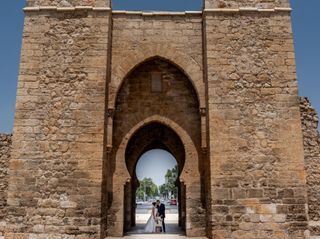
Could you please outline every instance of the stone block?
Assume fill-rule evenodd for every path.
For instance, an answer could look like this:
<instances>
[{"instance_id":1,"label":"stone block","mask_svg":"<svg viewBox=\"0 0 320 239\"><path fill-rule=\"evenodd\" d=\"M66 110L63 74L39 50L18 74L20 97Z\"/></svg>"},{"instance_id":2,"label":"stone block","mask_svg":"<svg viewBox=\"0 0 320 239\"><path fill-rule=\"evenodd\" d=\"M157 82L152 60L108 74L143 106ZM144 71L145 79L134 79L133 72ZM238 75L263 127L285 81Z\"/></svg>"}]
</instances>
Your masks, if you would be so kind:
<instances>
[{"instance_id":1,"label":"stone block","mask_svg":"<svg viewBox=\"0 0 320 239\"><path fill-rule=\"evenodd\" d=\"M228 199L232 198L230 196L230 189L226 188L216 188L218 189L213 189L213 192L212 193L215 200L224 199Z\"/></svg>"},{"instance_id":2,"label":"stone block","mask_svg":"<svg viewBox=\"0 0 320 239\"><path fill-rule=\"evenodd\" d=\"M247 192L247 197L250 198L262 198L263 196L263 190L261 189L248 189Z\"/></svg>"},{"instance_id":3,"label":"stone block","mask_svg":"<svg viewBox=\"0 0 320 239\"><path fill-rule=\"evenodd\" d=\"M273 216L269 214L261 214L260 216L260 220L262 223L269 222L273 221Z\"/></svg>"},{"instance_id":4,"label":"stone block","mask_svg":"<svg viewBox=\"0 0 320 239\"><path fill-rule=\"evenodd\" d=\"M260 207L259 213L266 214L276 214L277 209L277 205L275 204L262 204Z\"/></svg>"},{"instance_id":5,"label":"stone block","mask_svg":"<svg viewBox=\"0 0 320 239\"><path fill-rule=\"evenodd\" d=\"M287 218L286 214L277 214L275 215L274 216L274 221L279 223L283 223L286 222L286 216Z\"/></svg>"},{"instance_id":6,"label":"stone block","mask_svg":"<svg viewBox=\"0 0 320 239\"><path fill-rule=\"evenodd\" d=\"M232 191L232 195L234 199L241 199L246 198L246 193L245 189L233 188Z\"/></svg>"}]
</instances>

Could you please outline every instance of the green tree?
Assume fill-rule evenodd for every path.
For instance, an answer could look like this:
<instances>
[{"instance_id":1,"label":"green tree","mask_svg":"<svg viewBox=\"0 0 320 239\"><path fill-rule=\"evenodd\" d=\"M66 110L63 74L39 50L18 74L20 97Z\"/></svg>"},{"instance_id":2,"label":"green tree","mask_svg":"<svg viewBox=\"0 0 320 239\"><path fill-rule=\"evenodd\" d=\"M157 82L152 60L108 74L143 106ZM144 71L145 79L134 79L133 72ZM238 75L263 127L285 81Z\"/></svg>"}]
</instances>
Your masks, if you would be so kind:
<instances>
[{"instance_id":1,"label":"green tree","mask_svg":"<svg viewBox=\"0 0 320 239\"><path fill-rule=\"evenodd\" d=\"M175 167L170 170L168 170L165 176L165 184L161 185L159 188L160 193L162 197L167 198L177 198L178 192L178 190L175 184L179 173L178 166L176 165Z\"/></svg>"},{"instance_id":2,"label":"green tree","mask_svg":"<svg viewBox=\"0 0 320 239\"><path fill-rule=\"evenodd\" d=\"M154 198L160 195L159 194L159 193L157 185L153 182L151 178L144 178L144 179L140 181L140 185L137 190L136 193L136 197L140 200L146 200L149 198Z\"/></svg>"},{"instance_id":3,"label":"green tree","mask_svg":"<svg viewBox=\"0 0 320 239\"><path fill-rule=\"evenodd\" d=\"M166 185L167 184L164 184L160 186L159 189L160 195L165 198L168 198L168 191Z\"/></svg>"}]
</instances>

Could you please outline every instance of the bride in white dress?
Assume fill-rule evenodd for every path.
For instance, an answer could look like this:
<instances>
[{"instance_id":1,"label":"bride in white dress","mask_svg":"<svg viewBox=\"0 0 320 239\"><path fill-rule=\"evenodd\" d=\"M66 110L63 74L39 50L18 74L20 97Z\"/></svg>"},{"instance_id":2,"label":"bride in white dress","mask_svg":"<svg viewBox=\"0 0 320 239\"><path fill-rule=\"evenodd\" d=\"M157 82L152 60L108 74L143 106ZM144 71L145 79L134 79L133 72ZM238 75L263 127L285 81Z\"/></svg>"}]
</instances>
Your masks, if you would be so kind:
<instances>
[{"instance_id":1,"label":"bride in white dress","mask_svg":"<svg viewBox=\"0 0 320 239\"><path fill-rule=\"evenodd\" d=\"M156 202L153 202L152 205L153 205L150 217L149 218L145 227L145 232L150 233L154 233L155 231L155 224L156 226L155 220L157 216L157 211Z\"/></svg>"}]
</instances>

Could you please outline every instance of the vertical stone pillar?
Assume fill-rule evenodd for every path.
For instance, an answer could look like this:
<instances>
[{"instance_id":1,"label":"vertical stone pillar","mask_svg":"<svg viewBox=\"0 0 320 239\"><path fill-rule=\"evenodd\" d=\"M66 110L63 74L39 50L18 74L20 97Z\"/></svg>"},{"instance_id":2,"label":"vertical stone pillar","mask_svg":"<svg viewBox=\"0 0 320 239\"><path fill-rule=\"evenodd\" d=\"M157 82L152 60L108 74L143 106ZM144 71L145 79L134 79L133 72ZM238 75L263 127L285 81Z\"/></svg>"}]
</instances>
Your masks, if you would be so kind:
<instances>
[{"instance_id":1,"label":"vertical stone pillar","mask_svg":"<svg viewBox=\"0 0 320 239\"><path fill-rule=\"evenodd\" d=\"M320 237L320 187L319 183L320 179L320 136L318 128L319 118L316 110L312 107L311 103L308 98L301 97L300 101L301 117L303 133L304 145L305 164L307 173L308 206L309 224L310 234L311 238L315 238Z\"/></svg>"},{"instance_id":2,"label":"vertical stone pillar","mask_svg":"<svg viewBox=\"0 0 320 239\"><path fill-rule=\"evenodd\" d=\"M107 235L111 237L123 237L124 235L124 230L130 229L130 225L125 224L130 222L131 221L124 217L131 216L131 214L128 215L127 212L125 214L125 210L129 206L124 204L126 203L130 203L131 202L130 197L130 195L125 195L125 189L126 187L130 187L130 180L129 178L124 181L122 180L125 178L120 178L116 179L113 185L113 189L112 196L113 194L111 207L109 210L108 222Z\"/></svg>"},{"instance_id":3,"label":"vertical stone pillar","mask_svg":"<svg viewBox=\"0 0 320 239\"><path fill-rule=\"evenodd\" d=\"M204 236L206 235L205 226L206 228L205 219L205 211L202 206L200 194L201 189L200 186L200 180L198 180L191 183L190 182L186 183L186 188L185 186L186 194L186 233L187 237L199 237Z\"/></svg>"},{"instance_id":4,"label":"vertical stone pillar","mask_svg":"<svg viewBox=\"0 0 320 239\"><path fill-rule=\"evenodd\" d=\"M8 179L8 171L9 161L11 156L12 136L10 135L4 134L0 134L0 239L4 234L6 226L7 208L7 199Z\"/></svg>"},{"instance_id":5,"label":"vertical stone pillar","mask_svg":"<svg viewBox=\"0 0 320 239\"><path fill-rule=\"evenodd\" d=\"M124 199L125 183L123 183L117 180L118 181L113 184L113 190L112 205L109 213L112 215L109 219L110 219L108 224L107 233L108 236L117 237L123 237L124 233L124 225L125 221L124 214L124 205L125 201Z\"/></svg>"},{"instance_id":6,"label":"vertical stone pillar","mask_svg":"<svg viewBox=\"0 0 320 239\"><path fill-rule=\"evenodd\" d=\"M207 0L204 12L204 26L207 81L208 100L209 138L208 154L210 159L211 181L211 225L213 238L235 239L242 238L308 238L308 231L306 191L306 172L304 166L304 161L299 104L290 13L288 1L274 1L270 0L244 1L223 0L211 1Z\"/></svg>"},{"instance_id":7,"label":"vertical stone pillar","mask_svg":"<svg viewBox=\"0 0 320 239\"><path fill-rule=\"evenodd\" d=\"M126 195L124 199L124 230L127 231L128 231L131 227L132 221L131 223L132 215L132 210L134 210L132 200L134 200L132 196L133 195L132 188L132 181L131 183L127 183L124 188L124 195Z\"/></svg>"},{"instance_id":8,"label":"vertical stone pillar","mask_svg":"<svg viewBox=\"0 0 320 239\"><path fill-rule=\"evenodd\" d=\"M107 236L114 237L122 237L124 233L124 223L126 222L124 217L125 203L131 200L125 200L125 194L126 185L129 185L130 188L130 183L131 177L127 169L125 162L125 146L120 146L116 155L116 160L115 171L113 176L112 189L112 193L111 206L109 210L108 208ZM130 195L126 195L126 197L130 197Z\"/></svg>"},{"instance_id":9,"label":"vertical stone pillar","mask_svg":"<svg viewBox=\"0 0 320 239\"><path fill-rule=\"evenodd\" d=\"M186 149L186 160L183 172L180 176L180 180L184 190L182 192L185 196L185 207L186 235L189 237L198 237L206 235L205 226L206 228L205 217L205 211L202 204L201 199L201 183L199 170L198 157L195 147L193 151L191 147L191 149Z\"/></svg>"},{"instance_id":10,"label":"vertical stone pillar","mask_svg":"<svg viewBox=\"0 0 320 239\"><path fill-rule=\"evenodd\" d=\"M41 238L66 237L100 238L101 204L101 190L104 152L105 108L107 71L111 14L109 1L93 0L29 0L25 9L25 20L14 127L12 156L10 162L9 177L7 226L5 238Z\"/></svg>"}]
</instances>

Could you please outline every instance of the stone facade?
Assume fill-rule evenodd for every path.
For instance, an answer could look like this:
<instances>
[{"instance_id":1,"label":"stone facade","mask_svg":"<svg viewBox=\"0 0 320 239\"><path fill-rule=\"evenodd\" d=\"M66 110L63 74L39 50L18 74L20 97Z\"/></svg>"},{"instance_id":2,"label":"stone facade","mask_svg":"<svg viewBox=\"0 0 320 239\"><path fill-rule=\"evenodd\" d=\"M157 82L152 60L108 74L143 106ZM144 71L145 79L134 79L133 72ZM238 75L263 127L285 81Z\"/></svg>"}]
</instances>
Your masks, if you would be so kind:
<instances>
[{"instance_id":1,"label":"stone facade","mask_svg":"<svg viewBox=\"0 0 320 239\"><path fill-rule=\"evenodd\" d=\"M108 0L27 0L27 6L30 7L46 7L50 6L55 7L80 7L78 6L85 7L110 7L110 1Z\"/></svg>"},{"instance_id":2,"label":"stone facade","mask_svg":"<svg viewBox=\"0 0 320 239\"><path fill-rule=\"evenodd\" d=\"M78 238L97 238L100 233L101 209L101 194L103 146L104 134L107 61L107 54L109 46L109 31L110 13L85 9L74 11L59 11L52 9L46 9L38 12L26 11L19 79L17 95L12 155L9 168L10 174L10 180L8 194L8 209L6 238L38 238L50 238L56 235L67 237L74 234Z\"/></svg>"},{"instance_id":3,"label":"stone facade","mask_svg":"<svg viewBox=\"0 0 320 239\"><path fill-rule=\"evenodd\" d=\"M317 114L307 98L301 98L300 101L301 114L302 126L304 141L304 146L305 162L307 174L307 180L309 219L309 225L311 234L314 238L318 238L320 235L320 175L320 135L318 129L318 125L319 119Z\"/></svg>"},{"instance_id":4,"label":"stone facade","mask_svg":"<svg viewBox=\"0 0 320 239\"><path fill-rule=\"evenodd\" d=\"M129 226L135 224L133 207L137 181L134 169L139 156L151 148L164 148L174 155L179 165L180 224L188 237L201 236L217 239L263 238L308 239L317 233L317 193L309 189L316 187L317 177L312 166L304 166L316 162L314 137L304 148L295 66L289 4L287 0L206 0L202 12L138 12L112 11L107 0L76 0L70 1L29 0L27 3L18 88L12 151L10 163L5 238L12 239L68 238L73 239L104 238L108 236L122 236ZM304 132L316 132L314 122L311 127L308 117L303 122ZM309 139L309 133L304 133L304 140ZM307 103L304 112L310 112Z\"/></svg>"},{"instance_id":5,"label":"stone facade","mask_svg":"<svg viewBox=\"0 0 320 239\"><path fill-rule=\"evenodd\" d=\"M289 7L289 1L287 0L205 0L205 7L208 9L212 8L216 8L237 9L242 7L246 8L246 7L263 9L263 8L267 9L274 8L278 8Z\"/></svg>"},{"instance_id":6,"label":"stone facade","mask_svg":"<svg viewBox=\"0 0 320 239\"><path fill-rule=\"evenodd\" d=\"M11 139L11 135L4 134L0 134L0 239L2 235L3 236L5 229L6 224L5 220L6 218L7 200L8 178L8 169L11 151L12 140Z\"/></svg>"},{"instance_id":7,"label":"stone facade","mask_svg":"<svg viewBox=\"0 0 320 239\"><path fill-rule=\"evenodd\" d=\"M114 137L113 144L114 152L118 151L122 144L122 140L135 126L151 117L158 118L160 121L160 116L170 119L184 129L190 137L195 148L201 154L192 163L194 168L198 168L197 161L202 165L200 172L204 172L202 161L200 139L201 117L199 113L199 103L195 92L191 83L181 70L167 61L160 58L155 58L147 61L138 66L124 81L118 93L115 110L113 118L113 134L117 137ZM177 159L184 150L183 148L188 146L182 146L179 152L176 150L179 146L178 142L179 136L174 136L170 128L174 126L168 124L168 128L155 125L151 127L145 125L146 129L140 129L144 133L139 136L132 135L132 138L128 144L126 154L126 164L132 178L134 178L135 166L140 156L149 149L162 147L167 148ZM205 224L203 215L199 215L196 211L192 214L197 218L196 222L188 219L190 226L186 228L189 235L193 234L196 236L199 232L200 228L204 229L203 225ZM161 90L154 92L152 90L151 81L154 74L159 74L160 78ZM197 208L202 207L201 202L200 187L199 194L189 206L191 208ZM116 152L110 157L111 163L108 175L113 175L112 169L116 168L115 163L117 159ZM182 158L180 162L182 174L184 167L188 167L188 163ZM124 225L119 226L115 225L115 231L119 232ZM114 179L114 184L119 184L120 176ZM191 175L183 180L187 185ZM120 215L114 215L110 214L109 217L117 218ZM197 232L193 232L192 228L198 228ZM176 138L176 141L170 141L171 138ZM125 225L131 225L130 220ZM126 208L128 212L132 206ZM181 175L180 180L186 176ZM199 226L193 226L194 222ZM199 187L199 185L194 185L193 187ZM135 200L135 195L131 197ZM128 191L126 195L131 194ZM111 221L118 221L114 219Z\"/></svg>"},{"instance_id":8,"label":"stone facade","mask_svg":"<svg viewBox=\"0 0 320 239\"><path fill-rule=\"evenodd\" d=\"M208 12L205 19L208 86L208 100L211 173L212 207L212 226L213 238L303 238L307 225L305 174L303 158L302 136L300 123L299 100L297 93L297 83L295 73L295 65L290 16L289 12L259 12L250 11L239 13L224 13Z\"/></svg>"}]
</instances>

